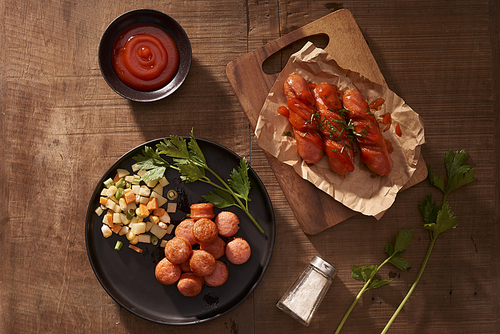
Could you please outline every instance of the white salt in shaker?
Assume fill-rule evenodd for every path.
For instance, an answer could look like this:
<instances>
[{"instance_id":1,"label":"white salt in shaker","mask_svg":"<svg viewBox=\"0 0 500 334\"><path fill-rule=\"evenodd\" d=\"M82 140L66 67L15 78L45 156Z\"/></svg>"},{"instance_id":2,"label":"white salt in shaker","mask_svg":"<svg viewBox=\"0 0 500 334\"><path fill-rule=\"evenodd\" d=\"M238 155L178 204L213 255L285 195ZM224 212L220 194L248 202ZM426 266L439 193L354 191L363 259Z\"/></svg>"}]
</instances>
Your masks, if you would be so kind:
<instances>
[{"instance_id":1,"label":"white salt in shaker","mask_svg":"<svg viewBox=\"0 0 500 334\"><path fill-rule=\"evenodd\" d=\"M327 292L337 272L336 268L318 256L314 256L308 265L304 269L300 275L294 283L278 302L276 306L280 309L294 318L304 325L309 326L311 320Z\"/></svg>"}]
</instances>

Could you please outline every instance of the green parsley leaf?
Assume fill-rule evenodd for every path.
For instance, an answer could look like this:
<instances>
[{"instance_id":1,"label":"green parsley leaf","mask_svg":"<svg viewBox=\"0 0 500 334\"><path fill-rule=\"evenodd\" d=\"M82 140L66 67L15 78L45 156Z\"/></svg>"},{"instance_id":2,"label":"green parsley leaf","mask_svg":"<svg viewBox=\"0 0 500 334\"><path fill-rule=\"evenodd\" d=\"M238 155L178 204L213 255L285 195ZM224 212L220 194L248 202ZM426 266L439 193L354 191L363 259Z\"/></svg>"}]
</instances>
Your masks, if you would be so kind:
<instances>
[{"instance_id":1,"label":"green parsley leaf","mask_svg":"<svg viewBox=\"0 0 500 334\"><path fill-rule=\"evenodd\" d=\"M188 159L190 157L186 142L184 138L172 135L171 134L170 139L165 139L157 145L158 153L174 158Z\"/></svg>"},{"instance_id":2,"label":"green parsley leaf","mask_svg":"<svg viewBox=\"0 0 500 334\"><path fill-rule=\"evenodd\" d=\"M190 140L188 144L189 151L189 155L190 159L194 161L200 165L201 166L205 168L207 165L206 159L194 136L193 129L190 134L191 139Z\"/></svg>"},{"instance_id":3,"label":"green parsley leaf","mask_svg":"<svg viewBox=\"0 0 500 334\"><path fill-rule=\"evenodd\" d=\"M475 169L471 169L471 166L464 163L469 157L465 150L457 151L454 155L451 150L445 155L445 165L447 172L448 178L448 182L446 190L446 194L447 194L473 181L475 173Z\"/></svg>"},{"instance_id":4,"label":"green parsley leaf","mask_svg":"<svg viewBox=\"0 0 500 334\"><path fill-rule=\"evenodd\" d=\"M136 167L148 171L140 178L146 182L160 179L164 174L166 170L170 165L167 161L160 157L157 151L154 150L150 147L146 146L143 150L143 155L137 155L132 158L136 161Z\"/></svg>"},{"instance_id":5,"label":"green parsley leaf","mask_svg":"<svg viewBox=\"0 0 500 334\"><path fill-rule=\"evenodd\" d=\"M394 249L395 252L401 252L407 249L411 243L413 239L412 237L414 232L413 228L410 230L403 230L398 233L395 244Z\"/></svg>"},{"instance_id":6,"label":"green parsley leaf","mask_svg":"<svg viewBox=\"0 0 500 334\"><path fill-rule=\"evenodd\" d=\"M420 202L420 209L425 223L429 224L430 223L435 223L437 220L437 216L440 208L437 204L437 202L433 202L432 199L432 193L430 193L425 199Z\"/></svg>"},{"instance_id":7,"label":"green parsley leaf","mask_svg":"<svg viewBox=\"0 0 500 334\"><path fill-rule=\"evenodd\" d=\"M410 268L411 264L405 259L401 257L401 253L408 248L413 239L412 238L414 230L403 230L398 233L394 247L391 242L387 242L385 251L389 256L389 262L395 266L400 270L405 270Z\"/></svg>"},{"instance_id":8,"label":"green parsley leaf","mask_svg":"<svg viewBox=\"0 0 500 334\"><path fill-rule=\"evenodd\" d=\"M181 175L181 180L186 181L184 182L191 183L197 181L205 177L205 172L203 168L201 168L190 160L188 159L174 159L175 164L179 171Z\"/></svg>"},{"instance_id":9,"label":"green parsley leaf","mask_svg":"<svg viewBox=\"0 0 500 334\"><path fill-rule=\"evenodd\" d=\"M428 177L432 185L436 186L438 188L444 193L445 193L445 184L444 179L440 176L432 172L431 167L430 165L427 166L428 170Z\"/></svg>"},{"instance_id":10,"label":"green parsley leaf","mask_svg":"<svg viewBox=\"0 0 500 334\"><path fill-rule=\"evenodd\" d=\"M236 205L234 199L231 195L231 194L226 191L221 190L222 189L217 189L217 188L207 194L202 196L205 200L211 203L216 207L221 209Z\"/></svg>"},{"instance_id":11,"label":"green parsley leaf","mask_svg":"<svg viewBox=\"0 0 500 334\"><path fill-rule=\"evenodd\" d=\"M399 256L400 257L395 257L390 259L389 262L395 266L400 270L403 271L408 269L412 267L411 266L410 262L403 258Z\"/></svg>"},{"instance_id":12,"label":"green parsley leaf","mask_svg":"<svg viewBox=\"0 0 500 334\"><path fill-rule=\"evenodd\" d=\"M241 158L239 165L236 169L233 169L230 175L228 182L231 188L237 193L242 196L245 201L248 201L249 197L250 187L250 181L248 175L249 166L248 165L245 158Z\"/></svg>"},{"instance_id":13,"label":"green parsley leaf","mask_svg":"<svg viewBox=\"0 0 500 334\"><path fill-rule=\"evenodd\" d=\"M393 280L390 280L376 279L372 281L372 282L368 287L368 289L373 289L381 287L391 282Z\"/></svg>"},{"instance_id":14,"label":"green parsley leaf","mask_svg":"<svg viewBox=\"0 0 500 334\"><path fill-rule=\"evenodd\" d=\"M432 238L435 239L442 233L446 231L457 227L457 217L451 212L449 207L448 202L444 202L442 208L438 213L436 221L435 223L430 223L424 224L423 228L430 230Z\"/></svg>"},{"instance_id":15,"label":"green parsley leaf","mask_svg":"<svg viewBox=\"0 0 500 334\"><path fill-rule=\"evenodd\" d=\"M360 267L356 265L353 265L351 274L354 279L361 280L365 282L365 283L376 273L377 267L373 265L369 266L364 266Z\"/></svg>"}]
</instances>

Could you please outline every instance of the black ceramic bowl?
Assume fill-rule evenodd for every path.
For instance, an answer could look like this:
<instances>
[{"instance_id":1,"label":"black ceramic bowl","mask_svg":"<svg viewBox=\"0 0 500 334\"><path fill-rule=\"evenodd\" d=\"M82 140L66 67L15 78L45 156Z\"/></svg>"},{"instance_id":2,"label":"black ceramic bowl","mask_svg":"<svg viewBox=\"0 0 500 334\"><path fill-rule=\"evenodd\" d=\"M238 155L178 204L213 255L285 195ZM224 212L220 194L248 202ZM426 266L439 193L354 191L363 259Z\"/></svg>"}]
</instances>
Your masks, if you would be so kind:
<instances>
[{"instance_id":1,"label":"black ceramic bowl","mask_svg":"<svg viewBox=\"0 0 500 334\"><path fill-rule=\"evenodd\" d=\"M184 82L190 70L192 58L192 52L190 42L187 35L181 26L171 17L161 12L147 9L138 9L123 14L114 20L106 29L101 39L98 56L101 72L104 78L110 87L120 95L130 100L140 102L153 102L164 98L170 95L178 89ZM179 53L179 67L176 74L170 82L161 88L153 91L142 91L134 89L128 86L121 81L113 70L111 59L113 43L121 31L134 24L152 24L163 28L174 40L177 46Z\"/></svg>"}]
</instances>

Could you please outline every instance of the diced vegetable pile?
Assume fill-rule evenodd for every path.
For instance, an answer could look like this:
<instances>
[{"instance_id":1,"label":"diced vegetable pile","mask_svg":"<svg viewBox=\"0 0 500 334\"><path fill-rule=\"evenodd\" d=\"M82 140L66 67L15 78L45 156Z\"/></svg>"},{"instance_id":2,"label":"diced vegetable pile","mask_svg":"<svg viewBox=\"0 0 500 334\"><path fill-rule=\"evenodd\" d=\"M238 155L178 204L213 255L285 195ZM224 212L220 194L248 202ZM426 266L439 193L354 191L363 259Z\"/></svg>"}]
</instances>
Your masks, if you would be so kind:
<instances>
[{"instance_id":1,"label":"diced vegetable pile","mask_svg":"<svg viewBox=\"0 0 500 334\"><path fill-rule=\"evenodd\" d=\"M169 213L176 213L177 203L168 201L177 199L177 194L175 190L169 190L167 198L163 196L163 190L169 183L164 175L159 179L146 182L142 181L141 177L146 171L138 168L134 163L131 174L127 169L117 169L116 177L105 180L100 196L100 204L95 211L98 216L103 216L101 231L104 237L108 238L114 233L125 237L129 242L129 247L142 254L142 249L135 244L142 243L150 243L156 246L161 239L163 247L166 242L163 238L166 234L171 234L175 226L171 221ZM120 250L124 243L119 240L115 246L115 250Z\"/></svg>"}]
</instances>

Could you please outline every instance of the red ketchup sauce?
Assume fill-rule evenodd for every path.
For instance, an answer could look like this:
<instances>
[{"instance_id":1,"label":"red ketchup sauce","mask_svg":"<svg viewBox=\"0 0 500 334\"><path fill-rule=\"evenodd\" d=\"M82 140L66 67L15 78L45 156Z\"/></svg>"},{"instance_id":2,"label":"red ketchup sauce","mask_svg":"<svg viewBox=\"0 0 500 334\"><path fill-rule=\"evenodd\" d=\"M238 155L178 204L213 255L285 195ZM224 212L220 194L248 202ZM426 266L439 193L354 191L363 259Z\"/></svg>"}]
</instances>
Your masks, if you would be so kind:
<instances>
[{"instance_id":1,"label":"red ketchup sauce","mask_svg":"<svg viewBox=\"0 0 500 334\"><path fill-rule=\"evenodd\" d=\"M112 52L112 65L115 72L121 81L131 88L142 91L152 91L162 87L172 80L176 73L179 66L179 54L177 46L172 37L165 31L161 28L154 25L144 24L137 24L123 30L113 43Z\"/></svg>"}]
</instances>

